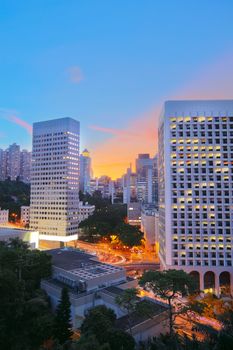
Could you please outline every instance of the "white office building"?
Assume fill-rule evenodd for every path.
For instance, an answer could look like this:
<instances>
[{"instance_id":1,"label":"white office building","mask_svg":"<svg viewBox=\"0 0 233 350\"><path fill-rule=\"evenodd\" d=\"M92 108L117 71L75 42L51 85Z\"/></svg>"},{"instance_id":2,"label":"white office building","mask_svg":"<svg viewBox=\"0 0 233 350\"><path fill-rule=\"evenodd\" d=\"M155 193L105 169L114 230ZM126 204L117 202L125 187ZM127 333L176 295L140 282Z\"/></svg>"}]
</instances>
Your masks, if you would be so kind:
<instances>
[{"instance_id":1,"label":"white office building","mask_svg":"<svg viewBox=\"0 0 233 350\"><path fill-rule=\"evenodd\" d=\"M154 204L145 204L142 206L141 213L141 230L144 234L145 244L146 249L158 253L158 212Z\"/></svg>"},{"instance_id":2,"label":"white office building","mask_svg":"<svg viewBox=\"0 0 233 350\"><path fill-rule=\"evenodd\" d=\"M88 218L89 216L93 215L93 214L95 210L95 205L88 204L87 202L85 203L84 204L81 200L79 203L79 222L81 222Z\"/></svg>"},{"instance_id":3,"label":"white office building","mask_svg":"<svg viewBox=\"0 0 233 350\"><path fill-rule=\"evenodd\" d=\"M18 238L23 241L27 243L31 249L38 249L39 245L39 233L34 231L25 229L21 229L14 227L2 225L0 225L0 241L9 241L10 239L14 239Z\"/></svg>"},{"instance_id":4,"label":"white office building","mask_svg":"<svg viewBox=\"0 0 233 350\"><path fill-rule=\"evenodd\" d=\"M29 225L30 221L30 206L21 206L21 210L20 221L23 226L25 226Z\"/></svg>"},{"instance_id":5,"label":"white office building","mask_svg":"<svg viewBox=\"0 0 233 350\"><path fill-rule=\"evenodd\" d=\"M233 100L194 101L166 101L161 117L159 129L159 224L160 258L162 267L166 269L172 268L185 270L195 278L201 290L212 291L218 294L232 288L233 282L233 254L232 250L233 244L233 124Z\"/></svg>"},{"instance_id":6,"label":"white office building","mask_svg":"<svg viewBox=\"0 0 233 350\"><path fill-rule=\"evenodd\" d=\"M30 225L32 229L39 231L41 239L64 242L77 239L78 225L79 182L79 141L80 135L79 122L70 118L63 118L42 122L34 123L33 128L32 172L31 175L31 194L30 217Z\"/></svg>"}]
</instances>

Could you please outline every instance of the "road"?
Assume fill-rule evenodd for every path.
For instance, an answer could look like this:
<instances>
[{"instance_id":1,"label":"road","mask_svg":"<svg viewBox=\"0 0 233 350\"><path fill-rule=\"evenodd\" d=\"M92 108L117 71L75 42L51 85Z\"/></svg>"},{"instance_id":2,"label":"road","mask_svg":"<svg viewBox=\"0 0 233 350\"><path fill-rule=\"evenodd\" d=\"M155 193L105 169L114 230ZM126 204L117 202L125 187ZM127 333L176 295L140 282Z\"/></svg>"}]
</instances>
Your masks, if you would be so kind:
<instances>
[{"instance_id":1,"label":"road","mask_svg":"<svg viewBox=\"0 0 233 350\"><path fill-rule=\"evenodd\" d=\"M69 242L68 245L69 246L81 249L86 251L86 252L97 256L100 261L113 264L117 264L122 266L126 268L126 270L140 270L157 269L159 268L159 264L155 257L152 253L145 251L141 250L137 253L129 251L116 249L111 248L110 244L106 243L91 243L80 241L79 240L74 242ZM57 243L46 241L40 241L40 249L45 250L54 248L59 247L59 244Z\"/></svg>"}]
</instances>

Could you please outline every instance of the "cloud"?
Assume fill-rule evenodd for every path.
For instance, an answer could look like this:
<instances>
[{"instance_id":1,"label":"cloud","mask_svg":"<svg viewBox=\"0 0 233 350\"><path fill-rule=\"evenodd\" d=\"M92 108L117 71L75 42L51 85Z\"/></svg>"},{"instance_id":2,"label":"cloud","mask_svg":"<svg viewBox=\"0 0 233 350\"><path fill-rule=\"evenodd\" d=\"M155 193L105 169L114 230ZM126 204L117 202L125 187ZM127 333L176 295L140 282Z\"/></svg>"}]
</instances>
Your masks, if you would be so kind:
<instances>
[{"instance_id":1,"label":"cloud","mask_svg":"<svg viewBox=\"0 0 233 350\"><path fill-rule=\"evenodd\" d=\"M200 71L196 73L196 77L185 85L183 88L173 94L172 98L179 99L233 99L233 52L229 52L222 55L215 61L203 67Z\"/></svg>"},{"instance_id":2,"label":"cloud","mask_svg":"<svg viewBox=\"0 0 233 350\"><path fill-rule=\"evenodd\" d=\"M69 67L67 71L68 73L68 75L69 81L75 84L79 84L83 79L83 75L79 66L72 66L70 67Z\"/></svg>"},{"instance_id":3,"label":"cloud","mask_svg":"<svg viewBox=\"0 0 233 350\"><path fill-rule=\"evenodd\" d=\"M108 128L95 125L90 125L89 128L93 130L100 131L98 132L106 133L111 135L115 135L125 137L123 136L129 137L133 137L137 136L137 135L129 131L121 130L123 129Z\"/></svg>"},{"instance_id":4,"label":"cloud","mask_svg":"<svg viewBox=\"0 0 233 350\"><path fill-rule=\"evenodd\" d=\"M26 130L31 136L32 133L32 125L31 125L22 119L16 116L17 112L10 110L4 109L0 109L0 117L3 119L8 120L8 121L16 124L20 126Z\"/></svg>"},{"instance_id":5,"label":"cloud","mask_svg":"<svg viewBox=\"0 0 233 350\"><path fill-rule=\"evenodd\" d=\"M32 133L32 125L31 125L23 120L15 116L9 116L9 120L14 123L22 127L31 135Z\"/></svg>"},{"instance_id":6,"label":"cloud","mask_svg":"<svg viewBox=\"0 0 233 350\"><path fill-rule=\"evenodd\" d=\"M157 139L156 124L156 118L160 110L160 105L158 107L130 121L124 130L113 129L112 137L97 145L92 151L93 167L95 176L99 176L105 174L115 178L120 177L126 170L130 163L134 164L137 153L150 153L152 157L156 152ZM109 128L103 128L107 130Z\"/></svg>"}]
</instances>

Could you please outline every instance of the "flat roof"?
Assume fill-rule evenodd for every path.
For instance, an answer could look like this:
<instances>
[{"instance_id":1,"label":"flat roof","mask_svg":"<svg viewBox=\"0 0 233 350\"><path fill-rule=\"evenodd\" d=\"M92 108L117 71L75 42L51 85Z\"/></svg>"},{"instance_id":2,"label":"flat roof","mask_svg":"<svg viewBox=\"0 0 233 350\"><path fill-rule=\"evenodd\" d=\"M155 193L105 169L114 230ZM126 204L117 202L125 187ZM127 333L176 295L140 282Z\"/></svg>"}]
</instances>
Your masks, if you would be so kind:
<instances>
[{"instance_id":1,"label":"flat roof","mask_svg":"<svg viewBox=\"0 0 233 350\"><path fill-rule=\"evenodd\" d=\"M37 231L23 229L15 228L10 227L0 226L0 237L3 236L7 236L12 235L12 236L16 235L20 235L31 232L35 232Z\"/></svg>"},{"instance_id":2,"label":"flat roof","mask_svg":"<svg viewBox=\"0 0 233 350\"><path fill-rule=\"evenodd\" d=\"M73 248L65 248L61 249L53 249L46 252L52 256L52 262L53 266L64 270L68 272L73 275L73 278L88 281L99 277L104 276L110 275L124 270L122 267L100 262L96 257L92 255L78 250Z\"/></svg>"},{"instance_id":3,"label":"flat roof","mask_svg":"<svg viewBox=\"0 0 233 350\"><path fill-rule=\"evenodd\" d=\"M233 116L233 100L207 100L203 99L201 100L171 100L165 101L164 106L164 112L165 116L169 117L174 116L188 116L192 115L195 116L202 115L204 112L207 116L211 115L218 116Z\"/></svg>"},{"instance_id":4,"label":"flat roof","mask_svg":"<svg viewBox=\"0 0 233 350\"><path fill-rule=\"evenodd\" d=\"M162 304L146 299L145 299L138 302L142 304L142 309L144 304L146 305L146 309L150 312L143 314L135 311L131 313L131 326L132 328L138 325L147 320L154 319L152 318L168 310L168 308L165 303L164 306ZM117 328L124 330L128 330L129 329L128 316L126 315L121 317L116 320L116 324Z\"/></svg>"},{"instance_id":5,"label":"flat roof","mask_svg":"<svg viewBox=\"0 0 233 350\"><path fill-rule=\"evenodd\" d=\"M47 250L46 253L52 256L52 264L56 267L63 269L67 271L76 270L74 269L82 268L86 265L87 266L94 265L99 261L92 255L75 249L69 248L60 248L62 249L57 249Z\"/></svg>"}]
</instances>

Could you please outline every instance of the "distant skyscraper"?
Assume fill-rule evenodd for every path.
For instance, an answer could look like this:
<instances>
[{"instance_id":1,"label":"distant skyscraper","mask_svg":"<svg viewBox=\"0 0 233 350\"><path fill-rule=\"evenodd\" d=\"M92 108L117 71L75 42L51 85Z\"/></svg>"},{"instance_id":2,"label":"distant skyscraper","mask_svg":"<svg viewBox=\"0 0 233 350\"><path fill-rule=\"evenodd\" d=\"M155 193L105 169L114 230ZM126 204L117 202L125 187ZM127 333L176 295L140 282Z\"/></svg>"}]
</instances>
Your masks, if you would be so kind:
<instances>
[{"instance_id":1,"label":"distant skyscraper","mask_svg":"<svg viewBox=\"0 0 233 350\"><path fill-rule=\"evenodd\" d=\"M202 101L169 101L165 103L164 110L162 114L159 129L159 232L161 265L165 268L182 269L191 274L196 281L201 290L220 292L225 293L229 287L233 285L233 186L233 101Z\"/></svg>"},{"instance_id":2,"label":"distant skyscraper","mask_svg":"<svg viewBox=\"0 0 233 350\"><path fill-rule=\"evenodd\" d=\"M91 160L89 151L86 149L84 149L84 150L80 156L80 190L84 193L90 193L90 188L91 170Z\"/></svg>"},{"instance_id":3,"label":"distant skyscraper","mask_svg":"<svg viewBox=\"0 0 233 350\"><path fill-rule=\"evenodd\" d=\"M70 118L63 118L42 122L34 123L33 128L33 142L32 161L31 184L30 226L41 234L44 239L61 241L65 241L77 238L78 226L79 181L79 145L80 133L79 122Z\"/></svg>"},{"instance_id":4,"label":"distant skyscraper","mask_svg":"<svg viewBox=\"0 0 233 350\"><path fill-rule=\"evenodd\" d=\"M31 152L30 152L26 150L22 150L20 153L20 180L26 183L30 183L31 164Z\"/></svg>"},{"instance_id":5,"label":"distant skyscraper","mask_svg":"<svg viewBox=\"0 0 233 350\"><path fill-rule=\"evenodd\" d=\"M128 204L132 202L136 202L137 200L137 178L136 174L132 172L131 165L130 168L127 169L127 173L125 175L124 174L122 179L123 181L123 203Z\"/></svg>"},{"instance_id":6,"label":"distant skyscraper","mask_svg":"<svg viewBox=\"0 0 233 350\"><path fill-rule=\"evenodd\" d=\"M7 161L7 154L5 150L1 149L0 150L0 181L4 181L6 178Z\"/></svg>"},{"instance_id":7,"label":"distant skyscraper","mask_svg":"<svg viewBox=\"0 0 233 350\"><path fill-rule=\"evenodd\" d=\"M22 181L26 183L30 182L31 159L31 152L26 150L20 151L20 146L14 143L5 150L0 149L0 181L4 181L8 178L14 182L18 177Z\"/></svg>"},{"instance_id":8,"label":"distant skyscraper","mask_svg":"<svg viewBox=\"0 0 233 350\"><path fill-rule=\"evenodd\" d=\"M137 159L136 160L137 187L137 200L143 203L152 203L157 204L158 192L157 185L157 158L150 158L150 154L139 154Z\"/></svg>"},{"instance_id":9,"label":"distant skyscraper","mask_svg":"<svg viewBox=\"0 0 233 350\"><path fill-rule=\"evenodd\" d=\"M6 170L7 176L5 177L9 177L12 180L16 180L20 175L20 146L15 143L11 145L10 145L7 151L7 172Z\"/></svg>"}]
</instances>

